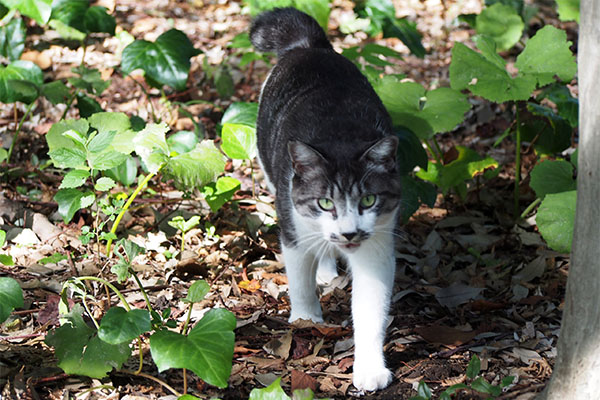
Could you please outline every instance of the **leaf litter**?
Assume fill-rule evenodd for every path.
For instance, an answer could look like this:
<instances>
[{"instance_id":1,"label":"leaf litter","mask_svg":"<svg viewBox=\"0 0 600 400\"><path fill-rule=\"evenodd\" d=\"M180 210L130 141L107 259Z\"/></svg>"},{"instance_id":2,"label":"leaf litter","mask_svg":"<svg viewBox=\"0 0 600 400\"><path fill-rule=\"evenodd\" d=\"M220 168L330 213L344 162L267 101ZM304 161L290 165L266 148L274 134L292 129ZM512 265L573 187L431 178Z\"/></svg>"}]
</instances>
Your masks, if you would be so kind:
<instances>
[{"instance_id":1,"label":"leaf litter","mask_svg":"<svg viewBox=\"0 0 600 400\"><path fill-rule=\"evenodd\" d=\"M421 208L402 229L404 238L397 243L398 270L385 349L389 367L395 374L394 382L386 389L362 398L407 398L416 394L415 385L422 379L437 393L450 385L464 381L466 368L472 353L481 357L483 376L491 383L510 375L517 377L512 387L502 398L527 398L540 391L550 375L554 361L569 258L548 250L532 226L507 226L497 199L509 199L511 182L502 175L462 203L451 196L439 196L434 208ZM236 314L237 322L233 367L228 388L220 391L188 373L189 386L197 393L228 399L246 398L254 387L266 386L281 376L284 389L311 388L320 397L345 398L351 394L353 347L350 311L351 282L345 271L322 291L321 301L327 324L288 323L287 280L278 253L272 198L261 188L258 201L253 200L251 171L245 164L237 162L228 169L243 183L233 202L213 215L199 199L183 199L181 193L159 181L152 186L161 195L155 199L140 199L125 225L130 238L148 249L133 262L158 312L168 308L176 319L184 320L183 298L193 280L206 279L212 287L205 299L193 306L192 319L196 321L213 307L224 307ZM0 339L1 393L30 398L63 398L102 384L118 388L88 393L89 398L163 398L168 392L145 378L115 372L101 381L63 374L42 338L58 323L58 295L65 280L72 276L95 275L112 279L109 262L91 245L83 245L78 236L89 215L82 214L67 226L57 219L51 197L58 184L53 174L39 170L42 199L32 201L15 190L17 186L36 187L25 172L34 171L27 154L46 155L40 138L63 111L42 103L43 112L23 127L32 133L21 144L30 143L28 153L22 156L21 175L9 183L2 183L0 195L0 227L10 233L1 252L12 255L16 266L0 266L0 275L16 278L25 290L26 305L3 324ZM248 17L241 14L240 2L144 2L118 1L119 24L136 37L153 40L171 27L168 19L191 37L211 65L221 64L228 55L228 41L248 28ZM411 78L426 85L446 80L452 41L469 35L464 29L448 29L458 12L480 12L480 2L445 2L441 5L401 0L395 7L415 19L431 54L423 60L409 55L400 42L388 38L381 41L406 55L398 67ZM123 78L114 73L122 46L115 37L93 42L87 50L86 62L114 81L100 99L108 109L136 114L150 120L148 103L127 100L145 98L134 77ZM211 137L228 102L221 99L206 80L199 59L192 62L191 82L200 89L192 96L209 102L190 107ZM441 145L450 148L456 143L471 143L478 150L490 148L479 136L493 125L501 124L502 110L486 103L474 117L476 123L441 137ZM71 76L70 67L80 61L83 51L53 45L49 49L26 56L50 70L55 78ZM201 228L190 230L185 237L189 256L176 261L180 238L166 228L166 221L178 213L201 216ZM256 101L267 67L257 65L253 75L235 74L235 93L231 100ZM158 106L159 93L152 88L149 98L176 129L194 129L191 119ZM100 285L90 285L94 306L103 311L110 301ZM122 289L130 304L143 305L143 296L129 284ZM173 386L182 384L181 370L170 369L159 375ZM145 360L144 371L156 376L156 367ZM351 5L335 0L333 9L348 10ZM30 39L51 41L49 32ZM2 109L1 119L10 120L11 110ZM346 42L363 40L358 33L347 37ZM40 262L58 252L65 258ZM334 46L339 49L347 46L336 36ZM512 153L501 145L493 151ZM132 358L125 366L135 368ZM8 136L0 131L0 141Z\"/></svg>"}]
</instances>

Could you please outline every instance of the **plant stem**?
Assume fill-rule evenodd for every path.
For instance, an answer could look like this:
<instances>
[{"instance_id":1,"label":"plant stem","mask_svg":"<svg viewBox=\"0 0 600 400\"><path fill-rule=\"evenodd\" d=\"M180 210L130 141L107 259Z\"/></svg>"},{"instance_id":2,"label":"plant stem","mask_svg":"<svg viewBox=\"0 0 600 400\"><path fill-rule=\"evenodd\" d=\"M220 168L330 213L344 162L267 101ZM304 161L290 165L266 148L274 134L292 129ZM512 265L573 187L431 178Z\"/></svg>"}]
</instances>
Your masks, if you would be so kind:
<instances>
[{"instance_id":1,"label":"plant stem","mask_svg":"<svg viewBox=\"0 0 600 400\"><path fill-rule=\"evenodd\" d=\"M515 102L516 112L516 129L515 170L514 200L514 217L516 220L519 216L519 203L520 191L519 184L520 186L521 164L521 124L520 117L519 104Z\"/></svg>"},{"instance_id":2,"label":"plant stem","mask_svg":"<svg viewBox=\"0 0 600 400\"><path fill-rule=\"evenodd\" d=\"M185 243L185 231L182 230L181 233L181 250L180 257L179 256L180 260L182 256L184 251Z\"/></svg>"},{"instance_id":3,"label":"plant stem","mask_svg":"<svg viewBox=\"0 0 600 400\"><path fill-rule=\"evenodd\" d=\"M139 278L133 269L131 267L130 271L140 290L146 302L148 309L152 314L153 310L151 306L149 298ZM129 260L130 263L133 260Z\"/></svg>"},{"instance_id":4,"label":"plant stem","mask_svg":"<svg viewBox=\"0 0 600 400\"><path fill-rule=\"evenodd\" d=\"M131 311L131 308L124 297L118 289L113 285L109 282L102 278L95 277L91 276L85 276L81 277L74 278L72 279L83 280L88 280L97 281L107 286L117 295L127 311Z\"/></svg>"},{"instance_id":5,"label":"plant stem","mask_svg":"<svg viewBox=\"0 0 600 400\"><path fill-rule=\"evenodd\" d=\"M435 151L431 145L428 140L424 140L424 142L429 151L435 159L437 163L441 166L443 163L441 158L439 154Z\"/></svg>"},{"instance_id":6,"label":"plant stem","mask_svg":"<svg viewBox=\"0 0 600 400\"><path fill-rule=\"evenodd\" d=\"M26 119L31 111L35 102L36 101L32 101L28 106L24 115L21 119L13 136L13 139L10 148L9 148L6 161L7 165L10 163L11 156L14 148L15 148L16 144L18 141L19 134L23 124Z\"/></svg>"},{"instance_id":7,"label":"plant stem","mask_svg":"<svg viewBox=\"0 0 600 400\"><path fill-rule=\"evenodd\" d=\"M255 181L254 168L252 160L253 159L249 159L251 171L252 189L252 196L255 200L257 198L255 188Z\"/></svg>"},{"instance_id":8,"label":"plant stem","mask_svg":"<svg viewBox=\"0 0 600 400\"><path fill-rule=\"evenodd\" d=\"M87 304L87 303L85 300L85 296L83 296L82 299L82 304L86 311L96 328L96 330L99 330L99 326L93 315Z\"/></svg>"},{"instance_id":9,"label":"plant stem","mask_svg":"<svg viewBox=\"0 0 600 400\"><path fill-rule=\"evenodd\" d=\"M520 218L522 219L526 217L537 205L541 203L541 199L540 198L537 198L521 213Z\"/></svg>"},{"instance_id":10,"label":"plant stem","mask_svg":"<svg viewBox=\"0 0 600 400\"><path fill-rule=\"evenodd\" d=\"M73 102L77 96L79 92L79 90L75 90L69 99L66 105L65 111L63 113L60 119L61 121L65 119L67 113L71 106Z\"/></svg>"},{"instance_id":11,"label":"plant stem","mask_svg":"<svg viewBox=\"0 0 600 400\"><path fill-rule=\"evenodd\" d=\"M157 118L154 107L149 94L144 86L134 78L131 78L141 89L145 95L150 105L152 116L152 118L153 122L158 123Z\"/></svg>"},{"instance_id":12,"label":"plant stem","mask_svg":"<svg viewBox=\"0 0 600 400\"><path fill-rule=\"evenodd\" d=\"M138 340L138 345L140 356L139 365L138 370L134 373L136 374L140 374L142 370L143 366L143 357L142 342L140 337L138 335L137 342Z\"/></svg>"},{"instance_id":13,"label":"plant stem","mask_svg":"<svg viewBox=\"0 0 600 400\"><path fill-rule=\"evenodd\" d=\"M162 167L162 164L158 169L156 173L149 173L141 183L139 183L137 187L134 191L130 196L118 215L113 224L110 233L115 234L118 226L125 213L129 208L133 201L150 180ZM112 242L112 238L109 238L107 242L106 251L107 257L110 258L112 254L111 249Z\"/></svg>"},{"instance_id":14,"label":"plant stem","mask_svg":"<svg viewBox=\"0 0 600 400\"><path fill-rule=\"evenodd\" d=\"M142 372L136 373L136 372L124 369L122 369L118 371L120 372L132 375L139 376L146 378L158 383L164 387L176 396L179 397L182 395L173 388L166 383L159 379L151 375Z\"/></svg>"}]
</instances>

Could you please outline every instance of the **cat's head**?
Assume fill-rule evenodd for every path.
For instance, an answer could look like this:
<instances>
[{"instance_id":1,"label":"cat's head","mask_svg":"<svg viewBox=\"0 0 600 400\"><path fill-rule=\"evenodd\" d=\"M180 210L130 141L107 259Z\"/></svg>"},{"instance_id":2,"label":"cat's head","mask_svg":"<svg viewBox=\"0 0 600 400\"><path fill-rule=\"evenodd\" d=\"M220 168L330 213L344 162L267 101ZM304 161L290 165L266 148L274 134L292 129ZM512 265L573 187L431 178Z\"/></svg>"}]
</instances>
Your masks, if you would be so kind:
<instances>
[{"instance_id":1,"label":"cat's head","mask_svg":"<svg viewBox=\"0 0 600 400\"><path fill-rule=\"evenodd\" d=\"M336 246L343 252L352 252L375 234L385 230L392 231L396 213L400 203L400 181L396 167L396 154L398 139L394 136L386 136L362 151L353 150L328 152L329 157L301 142L293 141L289 143L288 148L293 167L294 174L291 185L291 196L294 207L300 218L314 230L321 234L324 239Z\"/></svg>"}]
</instances>

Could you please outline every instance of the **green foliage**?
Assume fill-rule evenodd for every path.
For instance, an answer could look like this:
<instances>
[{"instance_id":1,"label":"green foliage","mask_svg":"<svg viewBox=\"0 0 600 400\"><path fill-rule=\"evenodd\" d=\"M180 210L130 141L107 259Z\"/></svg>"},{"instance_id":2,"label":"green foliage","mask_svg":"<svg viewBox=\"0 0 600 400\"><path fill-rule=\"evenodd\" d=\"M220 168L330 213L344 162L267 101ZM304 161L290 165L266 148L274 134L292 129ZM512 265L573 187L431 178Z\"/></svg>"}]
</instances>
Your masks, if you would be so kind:
<instances>
[{"instance_id":1,"label":"green foliage","mask_svg":"<svg viewBox=\"0 0 600 400\"><path fill-rule=\"evenodd\" d=\"M287 395L281 387L281 378L278 378L267 387L262 389L255 388L251 392L248 400L311 400L315 399L314 394L310 388L302 389L298 389L294 390L291 397Z\"/></svg>"},{"instance_id":2,"label":"green foliage","mask_svg":"<svg viewBox=\"0 0 600 400\"><path fill-rule=\"evenodd\" d=\"M167 330L158 330L150 338L151 354L160 372L170 368L185 368L192 371L207 383L220 387L226 387L231 370L234 344L234 331L237 321L232 313L224 309L212 309L206 313L202 319L194 326L187 336Z\"/></svg>"},{"instance_id":3,"label":"green foliage","mask_svg":"<svg viewBox=\"0 0 600 400\"><path fill-rule=\"evenodd\" d=\"M223 115L221 122L221 126L226 123L239 124L246 125L251 127L255 127L258 113L258 103L241 102L237 102L232 104L227 109Z\"/></svg>"},{"instance_id":4,"label":"green foliage","mask_svg":"<svg viewBox=\"0 0 600 400\"><path fill-rule=\"evenodd\" d=\"M0 54L12 61L19 59L24 49L25 43L26 30L24 21L20 18L15 18L0 28Z\"/></svg>"},{"instance_id":5,"label":"green foliage","mask_svg":"<svg viewBox=\"0 0 600 400\"><path fill-rule=\"evenodd\" d=\"M415 23L409 21L405 18L400 19L396 18L395 8L391 0L365 0L356 2L355 11L360 18L367 19L371 22L365 31L373 37L382 32L384 37L395 37L400 39L409 49L415 56L423 58L426 52L421 43L421 34L417 31Z\"/></svg>"},{"instance_id":6,"label":"green foliage","mask_svg":"<svg viewBox=\"0 0 600 400\"><path fill-rule=\"evenodd\" d=\"M463 121L464 113L471 108L465 96L456 90L448 88L440 88L427 92L420 84L412 82L401 82L395 78L390 76L382 78L374 87L391 116L394 124L408 128L422 140L431 138L437 133L450 131Z\"/></svg>"},{"instance_id":7,"label":"green foliage","mask_svg":"<svg viewBox=\"0 0 600 400\"><path fill-rule=\"evenodd\" d=\"M82 317L83 309L80 305L76 304L68 314L63 316L66 321L63 325L46 336L45 342L49 345L54 347L59 366L68 374L75 374L88 376L94 378L102 378L115 367L119 368L128 358L131 352L128 343L112 344L106 342L99 338L95 329L88 327Z\"/></svg>"},{"instance_id":8,"label":"green foliage","mask_svg":"<svg viewBox=\"0 0 600 400\"><path fill-rule=\"evenodd\" d=\"M569 21L574 20L579 23L580 15L580 0L555 0L558 6L559 17L561 21Z\"/></svg>"},{"instance_id":9,"label":"green foliage","mask_svg":"<svg viewBox=\"0 0 600 400\"><path fill-rule=\"evenodd\" d=\"M175 152L179 154L185 153L191 151L198 143L198 137L195 132L189 131L180 131L171 135L167 139L167 144L171 152Z\"/></svg>"},{"instance_id":10,"label":"green foliage","mask_svg":"<svg viewBox=\"0 0 600 400\"><path fill-rule=\"evenodd\" d=\"M536 223L541 234L551 248L557 251L570 254L572 242L577 194L576 190L571 190L546 195L539 208L536 217Z\"/></svg>"},{"instance_id":11,"label":"green foliage","mask_svg":"<svg viewBox=\"0 0 600 400\"><path fill-rule=\"evenodd\" d=\"M162 172L168 178L173 178L176 186L186 190L192 190L196 188L200 188L207 184L216 180L219 174L223 172L225 165L225 159L221 152L217 149L212 141L208 140L204 140L196 145L192 151L170 158Z\"/></svg>"},{"instance_id":12,"label":"green foliage","mask_svg":"<svg viewBox=\"0 0 600 400\"><path fill-rule=\"evenodd\" d=\"M16 9L22 14L35 20L38 24L43 25L47 23L50 18L52 10L51 7L52 0L1 0L0 2L10 9Z\"/></svg>"},{"instance_id":13,"label":"green foliage","mask_svg":"<svg viewBox=\"0 0 600 400\"><path fill-rule=\"evenodd\" d=\"M247 125L230 123L224 123L221 134L222 138L222 142L221 147L228 156L233 159L251 159L255 157L256 153L256 128Z\"/></svg>"},{"instance_id":14,"label":"green foliage","mask_svg":"<svg viewBox=\"0 0 600 400\"><path fill-rule=\"evenodd\" d=\"M216 182L207 184L202 188L202 192L206 201L213 212L218 211L226 202L230 200L237 190L241 188L241 183L235 178L225 176L217 179Z\"/></svg>"},{"instance_id":15,"label":"green foliage","mask_svg":"<svg viewBox=\"0 0 600 400\"><path fill-rule=\"evenodd\" d=\"M13 309L23 307L24 303L22 289L16 280L6 277L0 277L0 323L4 322L10 315ZM0 242L0 247L3 245Z\"/></svg>"},{"instance_id":16,"label":"green foliage","mask_svg":"<svg viewBox=\"0 0 600 400\"><path fill-rule=\"evenodd\" d=\"M471 381L469 385L461 383L453 385L442 392L439 397L440 400L450 400L451 396L462 390L469 389L485 394L490 395L490 399L498 397L502 394L502 389L510 385L514 379L514 376L509 376L502 379L500 385L493 385L489 383L482 377L477 377L480 373L480 360L478 356L474 354L471 359L467 367L466 374L468 380ZM431 390L425 382L421 381L418 386L417 391L417 396L411 397L410 400L428 400L434 398Z\"/></svg>"},{"instance_id":17,"label":"green foliage","mask_svg":"<svg viewBox=\"0 0 600 400\"><path fill-rule=\"evenodd\" d=\"M481 53L473 51L461 43L456 43L452 52L452 61L450 67L450 79L452 88L458 90L468 89L474 94L495 102L526 100L530 98L536 87L541 87L553 82L555 76L564 81L572 80L577 68L574 57L569 49L571 42L566 41L566 33L551 26L546 26L541 29L527 43L524 50L517 58L515 66L520 72L513 78L506 69L506 63L496 52L495 42L490 38L483 36L476 37L475 41Z\"/></svg>"},{"instance_id":18,"label":"green foliage","mask_svg":"<svg viewBox=\"0 0 600 400\"><path fill-rule=\"evenodd\" d=\"M326 32L329 19L330 10L329 6L330 0L244 0L249 6L251 15L255 16L262 12L275 8L290 7L296 8L306 13L314 18Z\"/></svg>"},{"instance_id":19,"label":"green foliage","mask_svg":"<svg viewBox=\"0 0 600 400\"><path fill-rule=\"evenodd\" d=\"M513 7L498 2L492 6L484 8L481 13L476 18L475 24L477 33L491 37L496 43L498 51L504 51L509 49L515 45L519 40L522 34L525 24L517 12Z\"/></svg>"},{"instance_id":20,"label":"green foliage","mask_svg":"<svg viewBox=\"0 0 600 400\"><path fill-rule=\"evenodd\" d=\"M151 85L159 88L163 85L167 85L179 91L185 88L190 68L190 58L200 53L192 44L184 33L176 29L172 29L159 36L155 42L151 42L144 40L137 40L130 44L123 50L121 66L124 73L128 74L137 69L142 69L145 73L146 80Z\"/></svg>"},{"instance_id":21,"label":"green foliage","mask_svg":"<svg viewBox=\"0 0 600 400\"><path fill-rule=\"evenodd\" d=\"M210 291L210 287L206 281L202 280L197 280L192 284L188 290L187 296L183 300L184 302L189 303L194 303L202 301L206 295Z\"/></svg>"},{"instance_id":22,"label":"green foliage","mask_svg":"<svg viewBox=\"0 0 600 400\"><path fill-rule=\"evenodd\" d=\"M187 222L182 216L177 216L168 221L169 225L174 228L181 231L181 232L186 233L190 230L199 224L200 220L200 216L194 216L190 218Z\"/></svg>"},{"instance_id":23,"label":"green foliage","mask_svg":"<svg viewBox=\"0 0 600 400\"><path fill-rule=\"evenodd\" d=\"M14 265L14 262L11 256L6 254L0 254L0 264L7 265L5 266L10 266ZM5 242L6 237L6 233L5 231L0 229L0 249L1 249Z\"/></svg>"},{"instance_id":24,"label":"green foliage","mask_svg":"<svg viewBox=\"0 0 600 400\"><path fill-rule=\"evenodd\" d=\"M98 337L107 343L115 345L123 343L129 343L134 339L143 333L151 330L150 314L147 310L137 309L133 309L129 311L120 307L112 307L106 313L102 319L98 332Z\"/></svg>"},{"instance_id":25,"label":"green foliage","mask_svg":"<svg viewBox=\"0 0 600 400\"><path fill-rule=\"evenodd\" d=\"M41 69L36 65L29 61L17 60L6 66L0 65L0 102L5 103L12 103L18 101L26 103L31 103L39 96L38 88L43 84L43 77Z\"/></svg>"},{"instance_id":26,"label":"green foliage","mask_svg":"<svg viewBox=\"0 0 600 400\"><path fill-rule=\"evenodd\" d=\"M547 194L551 194L574 190L576 190L576 182L574 178L574 168L572 164L563 160L552 161L548 160L540 163L535 166L530 175L531 177L530 186L535 191L538 198L543 199Z\"/></svg>"},{"instance_id":27,"label":"green foliage","mask_svg":"<svg viewBox=\"0 0 600 400\"><path fill-rule=\"evenodd\" d=\"M482 174L486 169L499 167L497 161L490 157L483 157L471 149L461 146L456 146L456 158L449 163L441 164L429 161L427 169L418 171L416 175L422 179L434 183L441 189L444 194L451 188L457 188L458 193L464 198L466 194L466 189L464 182L473 178L477 175Z\"/></svg>"}]
</instances>

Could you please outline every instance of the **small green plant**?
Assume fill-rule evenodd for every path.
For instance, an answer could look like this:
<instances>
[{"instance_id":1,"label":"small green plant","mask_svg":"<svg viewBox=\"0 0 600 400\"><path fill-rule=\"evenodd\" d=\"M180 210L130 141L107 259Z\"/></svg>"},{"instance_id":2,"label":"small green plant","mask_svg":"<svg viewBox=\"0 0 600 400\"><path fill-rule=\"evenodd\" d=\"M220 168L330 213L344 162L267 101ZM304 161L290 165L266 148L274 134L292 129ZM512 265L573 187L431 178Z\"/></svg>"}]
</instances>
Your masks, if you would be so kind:
<instances>
[{"instance_id":1,"label":"small green plant","mask_svg":"<svg viewBox=\"0 0 600 400\"><path fill-rule=\"evenodd\" d=\"M294 390L290 398L281 387L281 378L278 378L267 387L262 389L255 388L251 392L248 400L311 400L316 399L311 389L298 389Z\"/></svg>"},{"instance_id":2,"label":"small green plant","mask_svg":"<svg viewBox=\"0 0 600 400\"><path fill-rule=\"evenodd\" d=\"M5 266L10 266L14 265L14 262L11 256L7 254L0 254L0 264L7 265ZM6 240L6 233L5 231L0 229L0 249L2 249Z\"/></svg>"},{"instance_id":3,"label":"small green plant","mask_svg":"<svg viewBox=\"0 0 600 400\"><path fill-rule=\"evenodd\" d=\"M23 307L24 303L22 289L16 280L6 277L0 277L0 323L4 322L10 315L13 309Z\"/></svg>"},{"instance_id":4,"label":"small green plant","mask_svg":"<svg viewBox=\"0 0 600 400\"><path fill-rule=\"evenodd\" d=\"M176 216L167 223L171 226L181 232L181 241L180 252L182 255L184 251L185 241L185 234L190 230L197 226L200 222L200 216L193 216L186 221L183 216Z\"/></svg>"},{"instance_id":5,"label":"small green plant","mask_svg":"<svg viewBox=\"0 0 600 400\"><path fill-rule=\"evenodd\" d=\"M513 382L514 377L510 376L503 378L500 385L493 385L488 382L482 377L478 377L480 371L481 365L479 357L474 354L471 359L467 367L466 376L469 382L468 384L462 383L453 385L443 391L438 398L441 400L450 400L453 395L462 390L470 390L489 395L494 399L502 394L502 390ZM418 386L417 390L418 394L409 400L429 400L434 398L431 390L425 382L421 381Z\"/></svg>"},{"instance_id":6,"label":"small green plant","mask_svg":"<svg viewBox=\"0 0 600 400\"><path fill-rule=\"evenodd\" d=\"M151 355L160 372L170 368L183 368L191 370L207 383L220 387L226 387L231 370L234 342L235 316L225 309L211 309L190 329L191 310L194 303L201 301L211 288L205 281L198 281L192 284L184 301L189 304L188 315L180 333L169 330L177 327L177 322L169 318L170 308L160 313L153 309L144 288L131 265L132 261L144 249L129 241L121 241L117 253L120 259L111 269L120 283L133 277L145 299L147 309L132 309L118 289L106 280L95 277L85 277L73 278L66 282L63 288L59 309L61 313L61 326L46 336L46 343L54 347L59 366L67 373L102 378L114 368L119 369L131 354L130 343L135 340L138 346L142 346L141 335L149 335ZM112 307L105 314L99 323L92 317L88 301L95 300L87 291L84 281L96 281L108 287L120 300L123 307ZM67 299L68 291L80 299L81 303L69 309ZM137 373L141 371L144 353L140 347L140 364ZM87 326L83 316L90 318L94 327Z\"/></svg>"}]
</instances>

